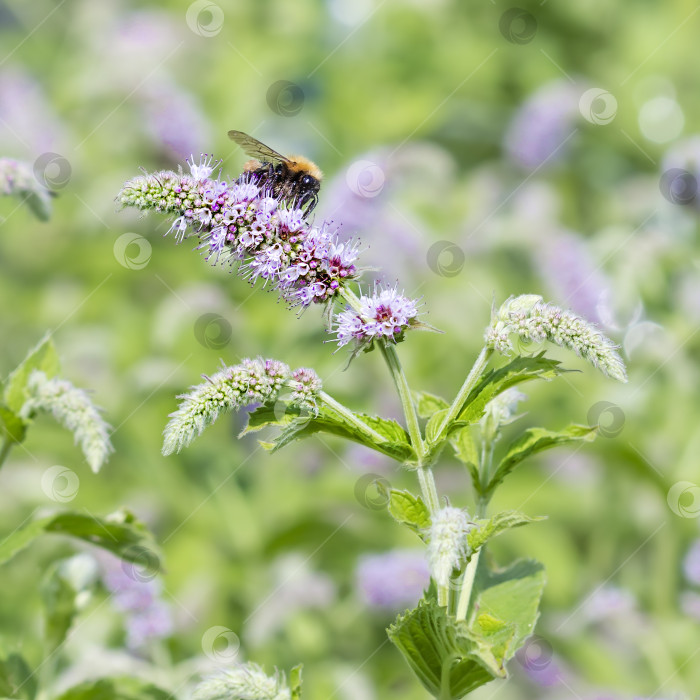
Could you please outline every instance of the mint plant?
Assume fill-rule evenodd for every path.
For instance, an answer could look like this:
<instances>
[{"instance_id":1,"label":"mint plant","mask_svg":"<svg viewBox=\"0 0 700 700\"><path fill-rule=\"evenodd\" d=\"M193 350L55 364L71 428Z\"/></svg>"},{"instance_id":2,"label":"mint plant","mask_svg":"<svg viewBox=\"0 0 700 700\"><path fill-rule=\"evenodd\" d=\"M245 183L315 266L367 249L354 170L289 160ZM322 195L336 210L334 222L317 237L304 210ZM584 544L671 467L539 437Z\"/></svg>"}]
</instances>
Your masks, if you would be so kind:
<instances>
[{"instance_id":1,"label":"mint plant","mask_svg":"<svg viewBox=\"0 0 700 700\"><path fill-rule=\"evenodd\" d=\"M77 700L81 698L120 698L135 700L145 697L165 700L171 695L145 682L135 679L118 678L87 682L57 695L53 691L53 681L62 646L76 620L91 598L98 583L92 566L78 555L57 558L50 563L40 582L43 611L41 658L27 658L18 651L11 651L23 642L27 631L12 637L4 630L0 637L0 697L29 700L58 697L62 700ZM24 443L37 415L45 413L72 433L93 472L99 471L112 451L108 426L86 392L61 377L58 356L50 336L46 336L9 375L3 385L0 403L1 467L12 451ZM39 538L61 535L82 545L96 547L111 553L132 576L146 565L151 576L161 570L161 556L152 535L132 513L125 508L102 518L85 511L60 509L24 523L0 539L0 567L7 566L12 559ZM66 489L43 481L41 486L59 502L72 501L72 495L63 499ZM45 472L56 481L74 473L60 466L56 475L51 475L53 467Z\"/></svg>"},{"instance_id":2,"label":"mint plant","mask_svg":"<svg viewBox=\"0 0 700 700\"><path fill-rule=\"evenodd\" d=\"M376 350L382 356L395 385L404 412L404 424L350 408L327 392L312 368L292 369L278 359L253 358L221 369L183 395L165 430L164 455L180 451L224 412L255 404L242 435L273 426L279 432L262 445L272 453L295 441L324 432L355 442L392 458L416 475L419 493L385 487L389 513L399 523L414 532L425 545L432 583L416 607L401 614L387 632L420 682L436 699L457 700L490 681L507 676L506 664L534 630L545 580L543 565L526 558L500 570L481 556L491 538L539 519L516 511L489 513L489 505L498 487L531 455L563 444L594 440L597 426L571 425L555 430L528 428L509 444L501 447L502 427L516 419L517 404L527 398L516 388L529 381L553 379L567 371L540 346L550 343L569 349L615 380L626 382L625 367L612 342L587 321L534 295L515 296L493 310L491 322L484 332L484 347L451 401L410 386L396 347L414 330L435 330L419 320L419 304L394 288L380 285L357 293L362 271L357 244L344 242L329 223L313 224L297 203L273 198L249 172L231 181L213 175L217 164L205 157L197 164L190 160L190 173L166 171L142 175L126 183L118 197L119 204L169 215L177 243L191 238L210 263L235 267L245 279L275 288L291 307L323 306L327 329L339 346L349 345L353 371L359 371L359 355ZM300 675L290 687L282 676L269 677L250 664L203 683L195 693L197 700L224 698L275 700L299 696ZM473 486L474 505L468 510L449 505L448 494L438 494L433 471L447 449L465 465Z\"/></svg>"}]
</instances>

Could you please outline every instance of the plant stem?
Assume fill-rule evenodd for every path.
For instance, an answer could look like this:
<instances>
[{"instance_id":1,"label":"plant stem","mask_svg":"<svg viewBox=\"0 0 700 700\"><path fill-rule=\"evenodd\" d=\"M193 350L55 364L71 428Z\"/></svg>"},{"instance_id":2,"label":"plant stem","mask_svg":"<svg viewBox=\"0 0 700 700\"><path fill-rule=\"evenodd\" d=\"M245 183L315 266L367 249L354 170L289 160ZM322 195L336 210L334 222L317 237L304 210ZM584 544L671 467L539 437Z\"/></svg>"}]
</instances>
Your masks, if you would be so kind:
<instances>
[{"instance_id":1,"label":"plant stem","mask_svg":"<svg viewBox=\"0 0 700 700\"><path fill-rule=\"evenodd\" d=\"M431 513L439 508L439 500L432 470L429 465L425 464L426 454L426 447L420 431L417 413L411 395L411 391L404 373L394 345L387 343L379 343L381 351L396 385L403 409L410 438L418 459L418 476L423 497Z\"/></svg>"},{"instance_id":2,"label":"plant stem","mask_svg":"<svg viewBox=\"0 0 700 700\"><path fill-rule=\"evenodd\" d=\"M386 438L374 430L360 419L347 408L325 392L321 391L318 395L322 401L344 418L366 436L376 442L387 442Z\"/></svg>"},{"instance_id":3,"label":"plant stem","mask_svg":"<svg viewBox=\"0 0 700 700\"><path fill-rule=\"evenodd\" d=\"M0 466L1 468L5 461L8 456L10 451L14 444L13 439L12 441L9 437L5 437L3 441L2 447L0 450Z\"/></svg>"},{"instance_id":4,"label":"plant stem","mask_svg":"<svg viewBox=\"0 0 700 700\"><path fill-rule=\"evenodd\" d=\"M492 349L484 347L481 351L453 402L449 408L437 432L441 436L445 429L458 415L469 394L482 374L487 363L493 353Z\"/></svg>"},{"instance_id":5,"label":"plant stem","mask_svg":"<svg viewBox=\"0 0 700 700\"><path fill-rule=\"evenodd\" d=\"M466 615L468 610L476 572L480 556L481 549L478 549L473 555L468 564L465 570L455 616L457 620L462 620L466 619Z\"/></svg>"}]
</instances>

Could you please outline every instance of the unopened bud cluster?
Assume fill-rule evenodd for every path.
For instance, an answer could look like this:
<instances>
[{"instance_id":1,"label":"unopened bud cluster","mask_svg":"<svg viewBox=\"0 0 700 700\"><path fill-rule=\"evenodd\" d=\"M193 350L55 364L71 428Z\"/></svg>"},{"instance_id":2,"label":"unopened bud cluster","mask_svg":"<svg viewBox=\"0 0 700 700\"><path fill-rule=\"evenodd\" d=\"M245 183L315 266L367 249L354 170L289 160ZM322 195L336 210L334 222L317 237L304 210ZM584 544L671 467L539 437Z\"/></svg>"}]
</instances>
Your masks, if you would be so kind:
<instances>
[{"instance_id":1,"label":"unopened bud cluster","mask_svg":"<svg viewBox=\"0 0 700 700\"><path fill-rule=\"evenodd\" d=\"M438 586L448 587L453 570L461 568L470 552L467 540L467 534L470 529L467 511L447 505L433 514L428 535L428 562L431 574Z\"/></svg>"},{"instance_id":2,"label":"unopened bud cluster","mask_svg":"<svg viewBox=\"0 0 700 700\"><path fill-rule=\"evenodd\" d=\"M283 388L288 387L292 389L291 405L314 409L316 397L321 388L321 380L312 369L301 368L292 372L286 364L273 359L243 359L241 364L225 367L211 377L205 377L205 382L194 387L186 394L179 396L181 400L179 408L170 416L170 420L164 431L164 444L162 450L165 455L178 452L195 438L222 413L255 403L267 403L276 400Z\"/></svg>"},{"instance_id":3,"label":"unopened bud cluster","mask_svg":"<svg viewBox=\"0 0 700 700\"><path fill-rule=\"evenodd\" d=\"M291 692L286 682L284 675L278 673L272 677L266 675L261 667L251 662L204 681L198 685L193 694L193 700L291 700Z\"/></svg>"},{"instance_id":4,"label":"unopened bud cluster","mask_svg":"<svg viewBox=\"0 0 700 700\"><path fill-rule=\"evenodd\" d=\"M542 297L535 295L523 295L509 298L494 315L485 335L486 345L502 353L508 354L514 350L511 336L515 334L524 340L538 342L549 341L559 346L572 350L579 356L587 360L606 375L622 382L627 382L625 365L616 350L617 346L596 327L574 313L543 301Z\"/></svg>"}]
</instances>

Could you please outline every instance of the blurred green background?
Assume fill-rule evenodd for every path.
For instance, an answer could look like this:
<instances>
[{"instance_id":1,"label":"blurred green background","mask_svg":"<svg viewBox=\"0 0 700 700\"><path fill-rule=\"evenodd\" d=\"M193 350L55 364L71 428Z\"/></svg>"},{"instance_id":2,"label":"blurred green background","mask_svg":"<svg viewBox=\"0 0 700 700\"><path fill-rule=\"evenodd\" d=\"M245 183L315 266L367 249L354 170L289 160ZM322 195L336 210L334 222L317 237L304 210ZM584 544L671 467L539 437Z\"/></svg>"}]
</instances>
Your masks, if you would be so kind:
<instances>
[{"instance_id":1,"label":"blurred green background","mask_svg":"<svg viewBox=\"0 0 700 700\"><path fill-rule=\"evenodd\" d=\"M700 171L700 84L695 59L700 13L694 1L580 2L465 3L454 0L276 0L167 2L3 0L0 4L0 155L26 160L57 192L50 222L40 223L12 197L0 198L1 372L8 373L47 329L53 332L67 378L89 389L113 427L116 452L101 474L92 476L67 434L42 419L0 472L0 528L7 533L32 516L61 506L40 484L46 469L60 463L77 473L80 488L69 506L101 515L127 504L153 528L167 555L161 595L172 621L172 632L136 650L124 651L124 621L99 592L80 620L55 672L57 686L118 670L151 678L186 697L187 684L216 666L201 639L215 625L231 629L241 641L239 657L286 669L303 661L307 700L426 698L384 633L397 611L370 606L357 583L361 556L419 546L365 494L366 474L380 474L395 486L414 488L413 477L361 450L324 438L267 456L252 437L236 440L245 416L225 417L180 456L161 457L161 433L178 394L220 365L258 354L318 369L327 390L354 409L399 416L394 389L377 353L359 357L345 373L346 352L335 353L315 308L298 319L275 298L204 262L188 243L175 247L162 217L115 211L114 199L124 181L143 169L177 168L189 153L214 153L234 177L246 158L225 136L230 128L245 130L281 152L312 157L327 174L316 217L332 219L363 242L363 264L383 270L373 275L423 298L425 319L446 335L414 334L399 349L412 385L451 398L479 350L492 303L517 293L538 293L595 321L624 348L630 383L617 386L568 354L551 352L582 372L527 390L526 415L513 427L602 421L604 435L592 446L530 460L501 491L493 508L517 508L550 520L512 532L490 547L497 562L530 555L545 563L549 577L536 639L510 666L510 680L486 685L474 698L612 698L696 696L700 683L700 563L692 555L700 515L698 400L700 298L697 181ZM38 659L39 579L48 562L75 547L55 538L30 549L1 571L0 634L2 645ZM447 457L436 473L440 490L461 506L472 504L468 476Z\"/></svg>"}]
</instances>

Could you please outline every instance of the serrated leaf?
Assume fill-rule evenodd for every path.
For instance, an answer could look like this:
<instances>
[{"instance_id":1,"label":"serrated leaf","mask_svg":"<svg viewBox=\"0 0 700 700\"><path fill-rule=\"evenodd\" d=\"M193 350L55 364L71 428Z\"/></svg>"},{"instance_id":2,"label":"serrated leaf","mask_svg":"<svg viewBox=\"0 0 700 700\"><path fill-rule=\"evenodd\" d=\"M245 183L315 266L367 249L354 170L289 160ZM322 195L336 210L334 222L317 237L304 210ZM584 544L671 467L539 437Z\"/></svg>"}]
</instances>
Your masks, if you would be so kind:
<instances>
[{"instance_id":1,"label":"serrated leaf","mask_svg":"<svg viewBox=\"0 0 700 700\"><path fill-rule=\"evenodd\" d=\"M479 459L478 452L470 426L465 426L453 433L450 439L450 443L453 447L455 451L455 456L466 466L471 478L472 483L476 493L481 493L481 486L479 472Z\"/></svg>"},{"instance_id":2,"label":"serrated leaf","mask_svg":"<svg viewBox=\"0 0 700 700\"><path fill-rule=\"evenodd\" d=\"M172 700L172 694L140 679L125 677L115 677L86 682L72 688L55 698L56 700Z\"/></svg>"},{"instance_id":3,"label":"serrated leaf","mask_svg":"<svg viewBox=\"0 0 700 700\"><path fill-rule=\"evenodd\" d=\"M109 551L121 558L139 565L146 566L153 570L160 570L162 566L162 559L158 548L152 536L143 524L129 511L123 510L105 518L100 518L80 513L69 511L37 520L12 533L0 543L0 564L5 563L43 533L67 535L93 544Z\"/></svg>"},{"instance_id":4,"label":"serrated leaf","mask_svg":"<svg viewBox=\"0 0 700 700\"><path fill-rule=\"evenodd\" d=\"M33 700L37 691L37 680L35 675L21 655L14 653L0 660L0 696L8 698L26 700Z\"/></svg>"},{"instance_id":5,"label":"serrated leaf","mask_svg":"<svg viewBox=\"0 0 700 700\"><path fill-rule=\"evenodd\" d=\"M496 487L500 484L511 471L527 457L533 454L561 445L579 441L592 441L596 437L597 427L572 424L563 430L555 432L546 430L542 428L532 428L527 430L515 441L509 446L506 454L500 462L493 475L486 490L486 494L491 494Z\"/></svg>"},{"instance_id":6,"label":"serrated leaf","mask_svg":"<svg viewBox=\"0 0 700 700\"><path fill-rule=\"evenodd\" d=\"M537 379L549 380L569 370L562 369L559 362L545 357L543 352L533 356L518 356L504 366L488 371L470 393L461 409L456 424L472 424L478 422L483 415L486 404L502 392L521 383Z\"/></svg>"},{"instance_id":7,"label":"serrated leaf","mask_svg":"<svg viewBox=\"0 0 700 700\"><path fill-rule=\"evenodd\" d=\"M477 520L476 525L467 533L467 541L472 551L476 551L494 537L512 528L547 519L543 517L531 517L517 511L503 511L488 519Z\"/></svg>"},{"instance_id":8,"label":"serrated leaf","mask_svg":"<svg viewBox=\"0 0 700 700\"><path fill-rule=\"evenodd\" d=\"M416 496L408 491L402 490L390 489L388 495L389 496L388 505L389 512L396 521L407 526L421 537L421 539L425 539L424 531L431 526L430 511L420 497ZM381 484L378 481L378 487L382 488Z\"/></svg>"},{"instance_id":9,"label":"serrated leaf","mask_svg":"<svg viewBox=\"0 0 700 700\"><path fill-rule=\"evenodd\" d=\"M458 622L434 601L422 600L416 608L400 616L388 630L388 636L399 650L424 687L435 697L444 700L456 700L504 673L494 673L483 659L479 642L473 639L464 621Z\"/></svg>"},{"instance_id":10,"label":"serrated leaf","mask_svg":"<svg viewBox=\"0 0 700 700\"><path fill-rule=\"evenodd\" d=\"M437 411L449 408L448 402L441 397L425 392L416 391L414 394L414 399L419 417L422 418L429 418Z\"/></svg>"},{"instance_id":11,"label":"serrated leaf","mask_svg":"<svg viewBox=\"0 0 700 700\"><path fill-rule=\"evenodd\" d=\"M472 595L473 610L478 611L469 626L473 634L482 640L482 644L489 648L494 658L501 667L505 669L505 662L510 659L532 633L539 615L539 605L546 581L544 567L538 562L531 560L519 560L506 569L492 571L485 566L478 567ZM493 624L493 620L500 620L506 623L503 627Z\"/></svg>"},{"instance_id":12,"label":"serrated leaf","mask_svg":"<svg viewBox=\"0 0 700 700\"><path fill-rule=\"evenodd\" d=\"M51 337L48 333L8 377L4 392L4 402L11 411L19 413L27 398L25 389L30 375L33 371L38 370L42 371L49 377L55 376L59 370L59 360Z\"/></svg>"},{"instance_id":13,"label":"serrated leaf","mask_svg":"<svg viewBox=\"0 0 700 700\"><path fill-rule=\"evenodd\" d=\"M270 451L275 452L291 442L308 437L320 432L336 435L363 445L387 455L403 463L415 463L415 453L410 444L408 435L404 429L394 421L363 414L354 414L356 418L377 434L378 439L362 431L353 423L327 406L321 406L316 415L297 415L285 424L280 435L272 441L274 446ZM264 420L262 413L258 420Z\"/></svg>"},{"instance_id":14,"label":"serrated leaf","mask_svg":"<svg viewBox=\"0 0 700 700\"><path fill-rule=\"evenodd\" d=\"M20 443L24 440L26 435L27 425L16 413L4 405L0 405L0 433L4 439L9 440L13 443Z\"/></svg>"},{"instance_id":15,"label":"serrated leaf","mask_svg":"<svg viewBox=\"0 0 700 700\"><path fill-rule=\"evenodd\" d=\"M301 417L302 412L300 408L293 406L267 403L256 408L248 414L248 422L244 429L240 432L238 437L241 437L249 433L258 431L270 426L283 427L288 425Z\"/></svg>"},{"instance_id":16,"label":"serrated leaf","mask_svg":"<svg viewBox=\"0 0 700 700\"><path fill-rule=\"evenodd\" d=\"M291 693L291 700L298 700L301 698L302 682L302 676L303 664L299 664L291 669L289 676L289 682Z\"/></svg>"}]
</instances>

